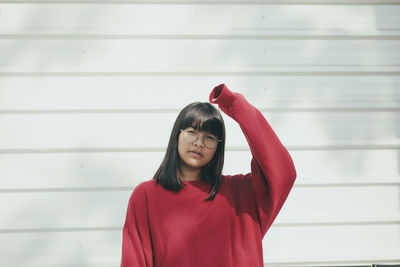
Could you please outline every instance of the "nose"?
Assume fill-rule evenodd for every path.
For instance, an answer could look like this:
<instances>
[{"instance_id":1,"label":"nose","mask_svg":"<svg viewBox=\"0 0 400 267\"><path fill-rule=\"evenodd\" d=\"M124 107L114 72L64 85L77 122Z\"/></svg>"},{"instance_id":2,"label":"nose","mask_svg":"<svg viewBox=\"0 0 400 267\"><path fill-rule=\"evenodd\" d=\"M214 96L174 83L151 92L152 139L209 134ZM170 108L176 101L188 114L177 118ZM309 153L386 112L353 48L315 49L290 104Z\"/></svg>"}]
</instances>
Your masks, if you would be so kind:
<instances>
[{"instance_id":1,"label":"nose","mask_svg":"<svg viewBox=\"0 0 400 267\"><path fill-rule=\"evenodd\" d=\"M204 141L204 136L201 134L200 133L197 139L193 144L204 146L205 146Z\"/></svg>"}]
</instances>

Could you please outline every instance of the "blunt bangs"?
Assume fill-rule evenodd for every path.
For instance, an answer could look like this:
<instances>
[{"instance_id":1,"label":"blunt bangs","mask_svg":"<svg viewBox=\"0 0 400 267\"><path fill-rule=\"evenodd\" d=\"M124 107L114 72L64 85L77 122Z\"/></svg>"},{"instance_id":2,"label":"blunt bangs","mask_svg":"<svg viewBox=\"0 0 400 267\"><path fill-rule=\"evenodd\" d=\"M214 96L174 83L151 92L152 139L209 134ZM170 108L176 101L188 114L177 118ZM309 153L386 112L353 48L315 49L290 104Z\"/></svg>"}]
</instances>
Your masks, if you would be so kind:
<instances>
[{"instance_id":1,"label":"blunt bangs","mask_svg":"<svg viewBox=\"0 0 400 267\"><path fill-rule=\"evenodd\" d=\"M199 103L186 113L185 117L184 117L180 128L185 129L192 126L196 130L201 131L208 132L215 135L220 139L224 138L223 134L223 130L224 126L222 121L218 118L218 114L212 108L208 107L208 103Z\"/></svg>"}]
</instances>

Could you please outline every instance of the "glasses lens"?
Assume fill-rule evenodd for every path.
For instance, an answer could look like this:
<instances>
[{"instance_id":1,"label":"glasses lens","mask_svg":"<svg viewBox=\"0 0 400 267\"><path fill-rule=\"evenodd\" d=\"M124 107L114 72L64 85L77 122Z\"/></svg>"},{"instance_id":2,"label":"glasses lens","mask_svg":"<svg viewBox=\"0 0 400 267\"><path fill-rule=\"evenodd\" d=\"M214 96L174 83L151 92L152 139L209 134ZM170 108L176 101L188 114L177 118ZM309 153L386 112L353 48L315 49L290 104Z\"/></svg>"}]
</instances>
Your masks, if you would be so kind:
<instances>
[{"instance_id":1,"label":"glasses lens","mask_svg":"<svg viewBox=\"0 0 400 267\"><path fill-rule=\"evenodd\" d=\"M191 143L195 142L197 140L198 136L198 135L195 131L191 130L186 130L188 131L184 131L184 138L186 142Z\"/></svg>"},{"instance_id":2,"label":"glasses lens","mask_svg":"<svg viewBox=\"0 0 400 267\"><path fill-rule=\"evenodd\" d=\"M206 147L211 148L215 148L217 146L218 140L217 142L217 137L212 135L206 135L204 138L204 142L206 146Z\"/></svg>"},{"instance_id":3,"label":"glasses lens","mask_svg":"<svg viewBox=\"0 0 400 267\"><path fill-rule=\"evenodd\" d=\"M204 138L204 143L206 147L211 148L215 148L218 144L218 138L214 135L210 134L206 134L203 138ZM193 130L187 130L185 131L184 132L184 140L189 143L193 143L197 141L199 134L199 133Z\"/></svg>"}]
</instances>

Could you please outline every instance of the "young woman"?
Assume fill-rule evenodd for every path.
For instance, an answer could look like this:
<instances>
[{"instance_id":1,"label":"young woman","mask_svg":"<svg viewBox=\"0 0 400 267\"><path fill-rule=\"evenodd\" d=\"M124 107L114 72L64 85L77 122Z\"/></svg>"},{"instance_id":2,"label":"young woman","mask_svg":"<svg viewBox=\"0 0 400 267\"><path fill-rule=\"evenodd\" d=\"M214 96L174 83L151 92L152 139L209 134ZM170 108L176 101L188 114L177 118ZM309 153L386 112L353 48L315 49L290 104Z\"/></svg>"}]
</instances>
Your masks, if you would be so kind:
<instances>
[{"instance_id":1,"label":"young woman","mask_svg":"<svg viewBox=\"0 0 400 267\"><path fill-rule=\"evenodd\" d=\"M164 160L152 179L141 183L135 188L129 200L123 232L121 267L143 267L147 266L166 267L229 267L264 267L262 244L262 240L282 207L296 179L296 171L290 155L259 110L246 101L242 94L230 91L224 83L213 88L208 100L218 105L221 110L237 122L242 130L249 145L252 156L250 174L222 175L224 158L225 140L225 126L221 115L217 109L209 103L196 102L187 106L179 113L172 131Z\"/></svg>"}]
</instances>

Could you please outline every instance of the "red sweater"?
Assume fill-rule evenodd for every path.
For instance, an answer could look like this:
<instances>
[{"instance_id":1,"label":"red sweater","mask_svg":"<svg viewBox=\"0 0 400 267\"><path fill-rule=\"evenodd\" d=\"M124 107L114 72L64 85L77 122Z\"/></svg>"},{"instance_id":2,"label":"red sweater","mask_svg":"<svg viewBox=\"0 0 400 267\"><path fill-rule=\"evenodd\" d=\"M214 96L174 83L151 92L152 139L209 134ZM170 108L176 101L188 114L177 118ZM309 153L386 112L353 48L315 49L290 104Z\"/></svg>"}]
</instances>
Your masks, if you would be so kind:
<instances>
[{"instance_id":1,"label":"red sweater","mask_svg":"<svg viewBox=\"0 0 400 267\"><path fill-rule=\"evenodd\" d=\"M175 193L165 189L153 179L143 182L136 186L129 200L123 234L121 267L142 267L146 266L169 267L222 267L226 266L243 267L264 267L263 258L262 239L280 211L296 179L296 171L290 155L260 111L250 104L242 94L230 91L224 83L213 88L208 101L218 104L221 110L236 121L242 130L249 145L253 157L251 161L251 172L246 174L223 175L220 189L212 201L205 201L211 188L209 183L201 180L184 182L187 186L183 187L180 192Z\"/></svg>"}]
</instances>

